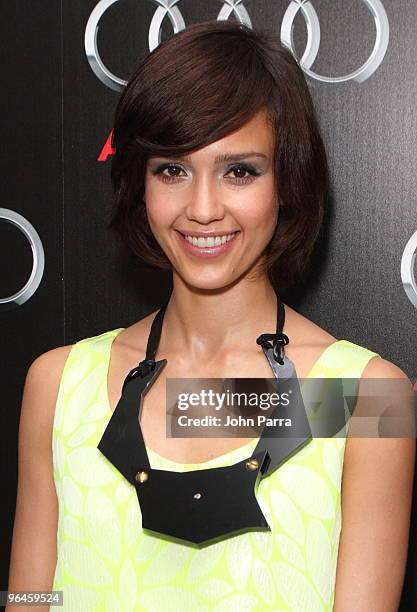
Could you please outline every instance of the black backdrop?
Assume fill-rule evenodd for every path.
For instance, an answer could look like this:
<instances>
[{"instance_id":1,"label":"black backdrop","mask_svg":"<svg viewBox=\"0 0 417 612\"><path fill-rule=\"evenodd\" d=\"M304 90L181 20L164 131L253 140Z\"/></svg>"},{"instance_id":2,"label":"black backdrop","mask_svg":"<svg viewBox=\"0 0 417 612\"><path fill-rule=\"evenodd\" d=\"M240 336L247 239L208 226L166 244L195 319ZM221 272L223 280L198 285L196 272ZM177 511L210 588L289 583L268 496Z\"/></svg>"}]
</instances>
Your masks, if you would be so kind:
<instances>
[{"instance_id":1,"label":"black backdrop","mask_svg":"<svg viewBox=\"0 0 417 612\"><path fill-rule=\"evenodd\" d=\"M170 275L137 270L121 252L105 226L111 204L110 159L98 160L109 135L118 93L104 85L91 70L84 49L85 26L96 2L48 2L16 0L2 4L2 193L0 207L21 213L38 232L45 252L45 269L41 284L32 297L21 305L6 309L0 304L2 363L0 371L2 446L1 589L6 589L17 476L16 446L21 395L25 374L31 361L45 350L111 329L127 326L158 307L170 293ZM416 311L403 290L400 271L401 259L407 241L416 230L417 181L415 167L417 152L417 75L415 60L417 5L407 0L383 0L389 23L389 46L380 67L366 80L328 83L306 76L319 114L331 172L330 215L326 230L326 243L317 251L313 275L287 298L288 303L337 337L347 339L367 347L403 368L414 382L417 368ZM312 69L322 75L344 75L356 69L370 56L375 40L375 25L365 0L313 0L322 31L319 52ZM148 29L157 6L153 1L120 0L109 7L99 23L98 44L103 61L113 73L126 80L139 56L148 52ZM31 269L31 252L27 241L15 226L0 219L0 298L11 295L23 285ZM281 25L289 0L244 0L251 22L280 36ZM417 610L416 511L413 504L412 531L402 610ZM222 4L216 0L181 0L178 4L186 24L216 18ZM294 20L295 51L300 58L306 46L307 28L300 12ZM163 20L162 40L172 35L171 23Z\"/></svg>"}]
</instances>

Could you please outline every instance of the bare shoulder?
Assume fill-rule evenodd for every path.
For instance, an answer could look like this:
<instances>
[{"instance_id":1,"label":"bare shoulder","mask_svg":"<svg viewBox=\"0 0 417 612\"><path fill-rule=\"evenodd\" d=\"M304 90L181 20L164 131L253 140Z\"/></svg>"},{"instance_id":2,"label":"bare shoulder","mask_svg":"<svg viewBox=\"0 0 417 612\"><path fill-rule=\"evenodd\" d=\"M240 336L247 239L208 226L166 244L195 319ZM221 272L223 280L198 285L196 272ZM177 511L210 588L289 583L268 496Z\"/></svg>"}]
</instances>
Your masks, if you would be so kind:
<instances>
[{"instance_id":1,"label":"bare shoulder","mask_svg":"<svg viewBox=\"0 0 417 612\"><path fill-rule=\"evenodd\" d=\"M24 385L20 416L19 439L19 450L21 457L34 451L41 453L45 456L49 456L51 452L51 436L57 398L61 379L65 364L73 345L64 345L47 351L38 356L29 366Z\"/></svg>"},{"instance_id":2,"label":"bare shoulder","mask_svg":"<svg viewBox=\"0 0 417 612\"><path fill-rule=\"evenodd\" d=\"M55 379L57 375L61 375L66 361L73 346L74 345L64 345L49 350L38 356L30 365L27 375L27 381L31 382L39 378L49 381L51 381Z\"/></svg>"},{"instance_id":3,"label":"bare shoulder","mask_svg":"<svg viewBox=\"0 0 417 612\"><path fill-rule=\"evenodd\" d=\"M289 329L294 340L293 343L301 346L305 344L319 346L324 346L329 345L338 340L336 337L303 315L286 305L286 325ZM362 378L388 378L409 380L407 374L397 365L377 355L369 360L362 374Z\"/></svg>"},{"instance_id":4,"label":"bare shoulder","mask_svg":"<svg viewBox=\"0 0 417 612\"><path fill-rule=\"evenodd\" d=\"M372 405L372 413L378 426L378 430L368 437L356 436L348 437L346 446L345 459L346 467L356 464L360 465L366 457L371 458L376 451L379 463L393 464L392 458L395 454L398 469L414 466L414 459L416 442L415 437L416 426L415 413L415 394L412 383L408 376L399 366L379 356L375 356L370 359L362 373L358 389L358 399L353 416L370 416L369 397L378 397L378 407ZM397 426L390 418L395 416ZM351 431L357 431L354 427L350 427ZM384 431L388 425L389 432Z\"/></svg>"},{"instance_id":5,"label":"bare shoulder","mask_svg":"<svg viewBox=\"0 0 417 612\"><path fill-rule=\"evenodd\" d=\"M284 328L287 332L293 345L303 346L308 345L322 348L335 342L337 338L324 328L318 325L308 318L287 305L285 307L286 315Z\"/></svg>"},{"instance_id":6,"label":"bare shoulder","mask_svg":"<svg viewBox=\"0 0 417 612\"><path fill-rule=\"evenodd\" d=\"M152 312L138 321L124 329L118 335L113 344L113 347L123 346L124 350L129 349L142 350L146 350L146 341L148 337L152 323L158 311L158 310Z\"/></svg>"},{"instance_id":7,"label":"bare shoulder","mask_svg":"<svg viewBox=\"0 0 417 612\"><path fill-rule=\"evenodd\" d=\"M379 356L375 356L370 359L365 368L362 374L362 378L375 378L400 379L407 380L411 383L410 379L404 371L397 365Z\"/></svg>"},{"instance_id":8,"label":"bare shoulder","mask_svg":"<svg viewBox=\"0 0 417 612\"><path fill-rule=\"evenodd\" d=\"M158 311L156 310L123 330L118 334L113 343L112 348L112 369L120 369L125 371L129 368L134 366L137 362L143 358L146 352L146 345L153 320Z\"/></svg>"},{"instance_id":9,"label":"bare shoulder","mask_svg":"<svg viewBox=\"0 0 417 612\"><path fill-rule=\"evenodd\" d=\"M24 425L26 421L30 421L35 428L38 424L41 432L50 433L52 426L53 416L61 378L65 364L73 345L64 345L47 351L38 356L29 366L26 376L23 393L21 415L21 435L25 430L24 426L22 431L22 423Z\"/></svg>"},{"instance_id":10,"label":"bare shoulder","mask_svg":"<svg viewBox=\"0 0 417 612\"><path fill-rule=\"evenodd\" d=\"M58 386L65 364L73 345L65 345L48 350L37 357L30 365L27 372L25 383L25 389L39 387L39 390L44 389L45 391L50 390Z\"/></svg>"}]
</instances>

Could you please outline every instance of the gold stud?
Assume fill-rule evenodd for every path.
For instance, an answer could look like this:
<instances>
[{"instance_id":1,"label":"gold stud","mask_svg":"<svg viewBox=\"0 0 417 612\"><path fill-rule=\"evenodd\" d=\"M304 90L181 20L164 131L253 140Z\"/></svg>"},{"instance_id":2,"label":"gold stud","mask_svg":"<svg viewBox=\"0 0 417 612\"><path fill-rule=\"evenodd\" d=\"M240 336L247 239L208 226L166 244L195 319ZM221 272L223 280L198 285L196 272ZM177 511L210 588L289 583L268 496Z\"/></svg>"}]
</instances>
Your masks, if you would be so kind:
<instances>
[{"instance_id":1,"label":"gold stud","mask_svg":"<svg viewBox=\"0 0 417 612\"><path fill-rule=\"evenodd\" d=\"M135 476L135 480L140 483L143 483L148 480L149 475L148 474L146 471L138 471Z\"/></svg>"},{"instance_id":2,"label":"gold stud","mask_svg":"<svg viewBox=\"0 0 417 612\"><path fill-rule=\"evenodd\" d=\"M259 468L259 461L256 459L251 459L247 461L246 462L246 468L249 470L253 471Z\"/></svg>"}]
</instances>

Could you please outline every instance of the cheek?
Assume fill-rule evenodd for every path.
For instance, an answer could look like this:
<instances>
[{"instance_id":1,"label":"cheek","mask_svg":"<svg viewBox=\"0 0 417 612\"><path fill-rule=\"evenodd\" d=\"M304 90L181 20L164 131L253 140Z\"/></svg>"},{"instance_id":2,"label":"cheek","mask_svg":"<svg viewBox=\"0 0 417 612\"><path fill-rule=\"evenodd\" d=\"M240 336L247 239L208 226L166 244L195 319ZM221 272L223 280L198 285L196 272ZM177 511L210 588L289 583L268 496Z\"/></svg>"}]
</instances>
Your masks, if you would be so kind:
<instances>
[{"instance_id":1,"label":"cheek","mask_svg":"<svg viewBox=\"0 0 417 612\"><path fill-rule=\"evenodd\" d=\"M144 190L144 199L146 210L148 220L152 230L165 226L167 222L167 212L171 210L171 207L166 205L160 191L158 183L154 178L147 174L145 175Z\"/></svg>"},{"instance_id":2,"label":"cheek","mask_svg":"<svg viewBox=\"0 0 417 612\"><path fill-rule=\"evenodd\" d=\"M273 189L273 185L268 182L262 188L255 190L245 198L241 204L242 224L248 228L259 232L260 229L273 233L276 224L278 213L278 209L277 198Z\"/></svg>"},{"instance_id":3,"label":"cheek","mask_svg":"<svg viewBox=\"0 0 417 612\"><path fill-rule=\"evenodd\" d=\"M158 231L158 229L163 229L169 227L175 220L177 213L177 207L173 201L165 196L161 196L155 189L148 189L145 193L145 206L148 220L152 230Z\"/></svg>"},{"instance_id":4,"label":"cheek","mask_svg":"<svg viewBox=\"0 0 417 612\"><path fill-rule=\"evenodd\" d=\"M153 201L152 198L147 198L146 203L146 211L148 220L152 230L165 226L167 222L166 215L166 209L158 204L158 203Z\"/></svg>"}]
</instances>

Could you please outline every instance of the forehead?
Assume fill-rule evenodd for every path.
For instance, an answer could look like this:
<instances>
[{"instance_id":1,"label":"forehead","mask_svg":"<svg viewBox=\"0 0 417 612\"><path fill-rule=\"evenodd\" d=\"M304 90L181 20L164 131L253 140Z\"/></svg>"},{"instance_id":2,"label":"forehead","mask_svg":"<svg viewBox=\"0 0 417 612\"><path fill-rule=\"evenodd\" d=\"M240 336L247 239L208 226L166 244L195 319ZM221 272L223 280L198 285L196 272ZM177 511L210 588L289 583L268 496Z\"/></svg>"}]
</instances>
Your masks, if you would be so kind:
<instances>
[{"instance_id":1,"label":"forehead","mask_svg":"<svg viewBox=\"0 0 417 612\"><path fill-rule=\"evenodd\" d=\"M216 142L219 144L225 143L227 145L244 141L248 143L252 143L269 148L273 143L273 130L267 119L267 115L265 111L258 111L251 119L238 129Z\"/></svg>"},{"instance_id":2,"label":"forehead","mask_svg":"<svg viewBox=\"0 0 417 612\"><path fill-rule=\"evenodd\" d=\"M222 160L222 153L237 153L255 151L264 153L267 156L272 156L274 147L274 135L273 130L267 119L267 115L265 111L260 111L242 126L233 132L202 148L190 154L183 157L184 160L213 159Z\"/></svg>"}]
</instances>

